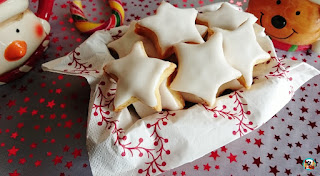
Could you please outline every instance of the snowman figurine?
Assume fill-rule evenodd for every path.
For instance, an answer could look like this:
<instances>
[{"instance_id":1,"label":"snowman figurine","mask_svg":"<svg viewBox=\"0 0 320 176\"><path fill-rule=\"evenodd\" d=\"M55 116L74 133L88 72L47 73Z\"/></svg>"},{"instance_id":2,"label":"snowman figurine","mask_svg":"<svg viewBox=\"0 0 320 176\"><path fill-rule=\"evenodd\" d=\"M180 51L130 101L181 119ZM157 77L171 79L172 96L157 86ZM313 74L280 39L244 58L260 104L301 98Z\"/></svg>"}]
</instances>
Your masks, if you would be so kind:
<instances>
[{"instance_id":1,"label":"snowman figurine","mask_svg":"<svg viewBox=\"0 0 320 176\"><path fill-rule=\"evenodd\" d=\"M33 65L46 49L49 42L48 37L50 30L50 26L48 22L51 13L54 0L47 0L46 2L39 0L39 5L37 13L35 14L28 9L29 1L27 0L0 0L0 85L8 82L20 77L25 73L31 70Z\"/></svg>"}]
</instances>

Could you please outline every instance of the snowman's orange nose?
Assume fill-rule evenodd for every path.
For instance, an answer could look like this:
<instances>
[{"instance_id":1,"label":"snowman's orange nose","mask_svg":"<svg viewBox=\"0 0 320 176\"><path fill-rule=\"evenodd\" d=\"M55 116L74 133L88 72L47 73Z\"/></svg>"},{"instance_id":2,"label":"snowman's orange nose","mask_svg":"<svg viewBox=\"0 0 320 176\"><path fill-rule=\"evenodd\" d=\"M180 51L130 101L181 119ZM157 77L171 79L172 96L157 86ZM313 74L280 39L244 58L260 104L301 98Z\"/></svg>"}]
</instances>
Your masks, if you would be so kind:
<instances>
[{"instance_id":1,"label":"snowman's orange nose","mask_svg":"<svg viewBox=\"0 0 320 176\"><path fill-rule=\"evenodd\" d=\"M16 61L22 58L26 53L27 49L27 45L25 41L21 41L15 40L17 41L14 41L8 46L7 47L4 54L5 59L9 61Z\"/></svg>"}]
</instances>

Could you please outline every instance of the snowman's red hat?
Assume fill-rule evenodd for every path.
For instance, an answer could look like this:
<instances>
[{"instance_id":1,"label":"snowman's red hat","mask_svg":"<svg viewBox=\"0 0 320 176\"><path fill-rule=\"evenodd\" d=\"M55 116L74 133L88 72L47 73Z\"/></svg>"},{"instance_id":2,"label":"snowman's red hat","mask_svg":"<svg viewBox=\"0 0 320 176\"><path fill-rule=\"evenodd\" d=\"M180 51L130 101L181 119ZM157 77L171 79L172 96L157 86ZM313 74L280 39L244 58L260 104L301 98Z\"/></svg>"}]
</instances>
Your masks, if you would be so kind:
<instances>
[{"instance_id":1,"label":"snowman's red hat","mask_svg":"<svg viewBox=\"0 0 320 176\"><path fill-rule=\"evenodd\" d=\"M29 0L0 0L0 23L14 16L23 12L27 9L29 4Z\"/></svg>"},{"instance_id":2,"label":"snowman's red hat","mask_svg":"<svg viewBox=\"0 0 320 176\"><path fill-rule=\"evenodd\" d=\"M312 2L316 4L320 5L320 0L309 0Z\"/></svg>"}]
</instances>

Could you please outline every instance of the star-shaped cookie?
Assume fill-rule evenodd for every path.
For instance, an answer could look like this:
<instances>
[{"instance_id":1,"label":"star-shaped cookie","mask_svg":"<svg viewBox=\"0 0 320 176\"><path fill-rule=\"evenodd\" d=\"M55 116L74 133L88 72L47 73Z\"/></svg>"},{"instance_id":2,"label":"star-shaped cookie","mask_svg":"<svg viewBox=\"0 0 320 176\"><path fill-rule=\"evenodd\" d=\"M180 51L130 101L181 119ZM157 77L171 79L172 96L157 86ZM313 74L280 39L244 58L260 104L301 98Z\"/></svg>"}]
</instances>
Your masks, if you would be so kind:
<instances>
[{"instance_id":1,"label":"star-shaped cookie","mask_svg":"<svg viewBox=\"0 0 320 176\"><path fill-rule=\"evenodd\" d=\"M131 52L126 56L117 60L112 61L106 64L104 68L105 72L115 80L117 81L117 88L115 97L114 102L114 111L117 112L121 111L124 108L136 101L140 101L158 111L162 110L160 94L159 93L159 87L162 81L170 76L172 72L174 72L176 65L172 63L158 59L154 58L150 58L147 56L143 47L143 43L140 41L133 45L133 47Z\"/></svg>"},{"instance_id":2,"label":"star-shaped cookie","mask_svg":"<svg viewBox=\"0 0 320 176\"><path fill-rule=\"evenodd\" d=\"M138 41L142 41L146 52L148 56L154 58L158 58L159 56L156 49L151 41L145 37L139 35L134 32L135 30L135 26L137 22L138 21L132 21L130 24L128 29L126 33L120 38L119 39L109 43L108 46L110 48L116 51L118 54L120 58L125 56L130 53L131 50L134 44Z\"/></svg>"},{"instance_id":3,"label":"star-shaped cookie","mask_svg":"<svg viewBox=\"0 0 320 176\"><path fill-rule=\"evenodd\" d=\"M202 44L190 44L182 43L175 45L175 52L178 58L178 71L176 76L170 86L174 90L189 93L201 98L207 106L214 106L215 101L217 92L220 86L225 83L238 78L242 75L240 72L232 67L226 60L224 56L222 45L222 41L223 41L221 33L216 33L211 36L207 42Z\"/></svg>"},{"instance_id":4,"label":"star-shaped cookie","mask_svg":"<svg viewBox=\"0 0 320 176\"><path fill-rule=\"evenodd\" d=\"M256 39L255 33L253 25L250 21L247 21L240 26L240 27L233 31L225 30L218 28L213 28L214 32L221 32L223 35L223 48L225 56L227 60L233 67L241 72L243 76L239 80L246 88L250 88L253 80L252 73L254 65L268 60L271 56L261 48Z\"/></svg>"},{"instance_id":5,"label":"star-shaped cookie","mask_svg":"<svg viewBox=\"0 0 320 176\"><path fill-rule=\"evenodd\" d=\"M277 57L277 53L276 55L275 49L271 40L266 34L265 32L265 28L256 23L252 25L253 26L257 40L257 41L264 51L268 52L273 57Z\"/></svg>"},{"instance_id":6,"label":"star-shaped cookie","mask_svg":"<svg viewBox=\"0 0 320 176\"><path fill-rule=\"evenodd\" d=\"M137 27L135 31L139 34L146 37L150 38L156 47L159 54L161 58L165 58L173 54L173 45L181 42L196 43L203 43L204 41L196 28L195 23L197 12L195 9L180 9L175 7L167 2L163 1L159 7L158 7L156 15L150 16L143 19L137 23Z\"/></svg>"},{"instance_id":7,"label":"star-shaped cookie","mask_svg":"<svg viewBox=\"0 0 320 176\"><path fill-rule=\"evenodd\" d=\"M137 21L132 21L129 26L128 30L127 31L123 36L116 40L109 43L108 47L114 50L118 53L118 55L120 58L125 56L130 53L131 50L134 44L139 41L142 41L146 52L149 57L156 58L160 58L159 54L158 54L156 49L151 40L138 34L134 32ZM196 25L196 27L201 36L204 37L207 33L208 27L203 25Z\"/></svg>"},{"instance_id":8,"label":"star-shaped cookie","mask_svg":"<svg viewBox=\"0 0 320 176\"><path fill-rule=\"evenodd\" d=\"M170 78L164 80L161 84L159 89L161 98L162 108L166 110L182 110L185 104L184 100L179 92L173 90L169 88L169 84L172 76L168 77ZM142 116L142 118L152 114L156 113L156 111L140 102L134 102L133 105L136 111L141 118Z\"/></svg>"},{"instance_id":9,"label":"star-shaped cookie","mask_svg":"<svg viewBox=\"0 0 320 176\"><path fill-rule=\"evenodd\" d=\"M238 28L238 27L249 19L253 23L258 19L253 15L249 13L243 12L238 10L230 4L228 3L223 3L219 9L215 11L200 13L198 14L197 18L197 22L198 24L202 24L207 26L210 28L216 27L228 30L234 30Z\"/></svg>"}]
</instances>

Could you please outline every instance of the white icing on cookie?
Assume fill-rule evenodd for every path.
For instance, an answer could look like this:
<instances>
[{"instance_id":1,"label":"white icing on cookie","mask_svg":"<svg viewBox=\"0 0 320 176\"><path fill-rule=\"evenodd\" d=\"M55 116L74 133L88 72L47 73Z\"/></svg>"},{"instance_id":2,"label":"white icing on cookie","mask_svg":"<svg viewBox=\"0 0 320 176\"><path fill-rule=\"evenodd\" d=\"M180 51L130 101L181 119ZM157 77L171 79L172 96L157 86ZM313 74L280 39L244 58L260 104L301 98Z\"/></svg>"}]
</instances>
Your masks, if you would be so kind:
<instances>
[{"instance_id":1,"label":"white icing on cookie","mask_svg":"<svg viewBox=\"0 0 320 176\"><path fill-rule=\"evenodd\" d=\"M205 103L204 100L203 100L195 95L189 93L183 92L181 92L181 94L184 100L189 102L196 103Z\"/></svg>"},{"instance_id":2,"label":"white icing on cookie","mask_svg":"<svg viewBox=\"0 0 320 176\"><path fill-rule=\"evenodd\" d=\"M134 44L132 51L126 56L117 60L112 61L107 64L104 69L107 74L116 76L117 80L117 89L114 102L115 111L120 111L121 109L138 100L151 107L156 109L157 111L161 111L161 102L159 94L159 87L160 83L170 75L174 70L175 64L158 59L153 58L149 58L146 54L144 50L142 42L141 41Z\"/></svg>"},{"instance_id":3,"label":"white icing on cookie","mask_svg":"<svg viewBox=\"0 0 320 176\"><path fill-rule=\"evenodd\" d=\"M208 30L208 27L204 25L198 25L197 23L196 27L201 36L203 37L207 34Z\"/></svg>"},{"instance_id":4,"label":"white icing on cookie","mask_svg":"<svg viewBox=\"0 0 320 176\"><path fill-rule=\"evenodd\" d=\"M161 50L161 56L164 56L167 51L175 44L182 42L204 43L204 41L198 31L195 25L195 20L197 15L197 11L193 8L185 9L180 9L175 7L167 2L163 1L159 7L158 7L156 15L151 16L145 18L138 22L138 24L154 32L157 36L158 43Z\"/></svg>"},{"instance_id":5,"label":"white icing on cookie","mask_svg":"<svg viewBox=\"0 0 320 176\"><path fill-rule=\"evenodd\" d=\"M184 107L184 103L182 97L177 97L182 95L175 91L170 89L169 86L168 79L167 79L163 81L160 86L160 93L162 105L163 109L170 110L179 110L183 108ZM182 103L181 101L182 99Z\"/></svg>"},{"instance_id":6,"label":"white icing on cookie","mask_svg":"<svg viewBox=\"0 0 320 176\"><path fill-rule=\"evenodd\" d=\"M118 54L120 58L125 56L130 53L131 50L134 44L138 41L142 41L146 52L149 57L153 57L158 58L159 56L157 53L156 49L153 44L150 40L144 37L139 35L134 32L137 21L132 21L126 33L120 38L108 44L108 47L114 49Z\"/></svg>"},{"instance_id":7,"label":"white icing on cookie","mask_svg":"<svg viewBox=\"0 0 320 176\"><path fill-rule=\"evenodd\" d=\"M206 12L198 14L197 19L200 23L207 23L209 28L217 27L228 30L234 30L249 19L252 23L253 25L257 19L255 16L249 13L243 12L235 9L231 4L227 3L223 3L219 9L215 11Z\"/></svg>"},{"instance_id":8,"label":"white icing on cookie","mask_svg":"<svg viewBox=\"0 0 320 176\"><path fill-rule=\"evenodd\" d=\"M251 86L253 80L252 75L253 68L255 64L263 60L264 61L268 60L271 56L263 50L256 40L255 34L252 23L248 21L243 23L240 27L233 31L225 30L218 28L213 28L214 32L221 32L223 35L223 48L225 56L228 62L235 68L241 72L245 81L245 87L248 88Z\"/></svg>"},{"instance_id":9,"label":"white icing on cookie","mask_svg":"<svg viewBox=\"0 0 320 176\"><path fill-rule=\"evenodd\" d=\"M231 81L226 83L221 86L218 91L217 95L220 96L225 90L229 89L235 91L240 89L243 88L243 84L242 86L238 80L233 80Z\"/></svg>"},{"instance_id":10,"label":"white icing on cookie","mask_svg":"<svg viewBox=\"0 0 320 176\"><path fill-rule=\"evenodd\" d=\"M224 56L222 45L222 41L223 41L221 33L216 33L212 36L211 36L207 42L202 44L188 44L182 43L175 45L175 51L177 55L179 64L178 71L177 75L170 86L174 90L185 92L195 95L199 97L205 101L207 105L212 106L214 105L218 88L223 84L232 80L240 77L241 73L229 65Z\"/></svg>"},{"instance_id":11,"label":"white icing on cookie","mask_svg":"<svg viewBox=\"0 0 320 176\"><path fill-rule=\"evenodd\" d=\"M214 11L218 10L224 2L219 2L215 3L212 3L212 4L200 7L197 7L196 10L200 13Z\"/></svg>"},{"instance_id":12,"label":"white icing on cookie","mask_svg":"<svg viewBox=\"0 0 320 176\"><path fill-rule=\"evenodd\" d=\"M172 90L168 87L168 79L165 79L161 84L159 90L160 88L160 93L161 99L162 109L167 110L179 110L183 109L184 105L184 102L179 101L180 99L183 100L182 97L175 97L177 96L181 96L179 93ZM132 104L136 110L136 111L141 118L142 116L142 118L155 113L158 111L156 111L150 107L140 102L136 102Z\"/></svg>"},{"instance_id":13,"label":"white icing on cookie","mask_svg":"<svg viewBox=\"0 0 320 176\"><path fill-rule=\"evenodd\" d=\"M140 117L141 118L143 118L156 113L158 112L156 111L152 108L146 105L139 101L136 102L134 102L133 105L134 108L137 113Z\"/></svg>"},{"instance_id":14,"label":"white icing on cookie","mask_svg":"<svg viewBox=\"0 0 320 176\"><path fill-rule=\"evenodd\" d=\"M265 28L264 28L258 24L254 23L253 25L257 41L264 51L268 52L269 53L270 51L270 55L274 57L277 57L274 46L271 40L265 33Z\"/></svg>"}]
</instances>

